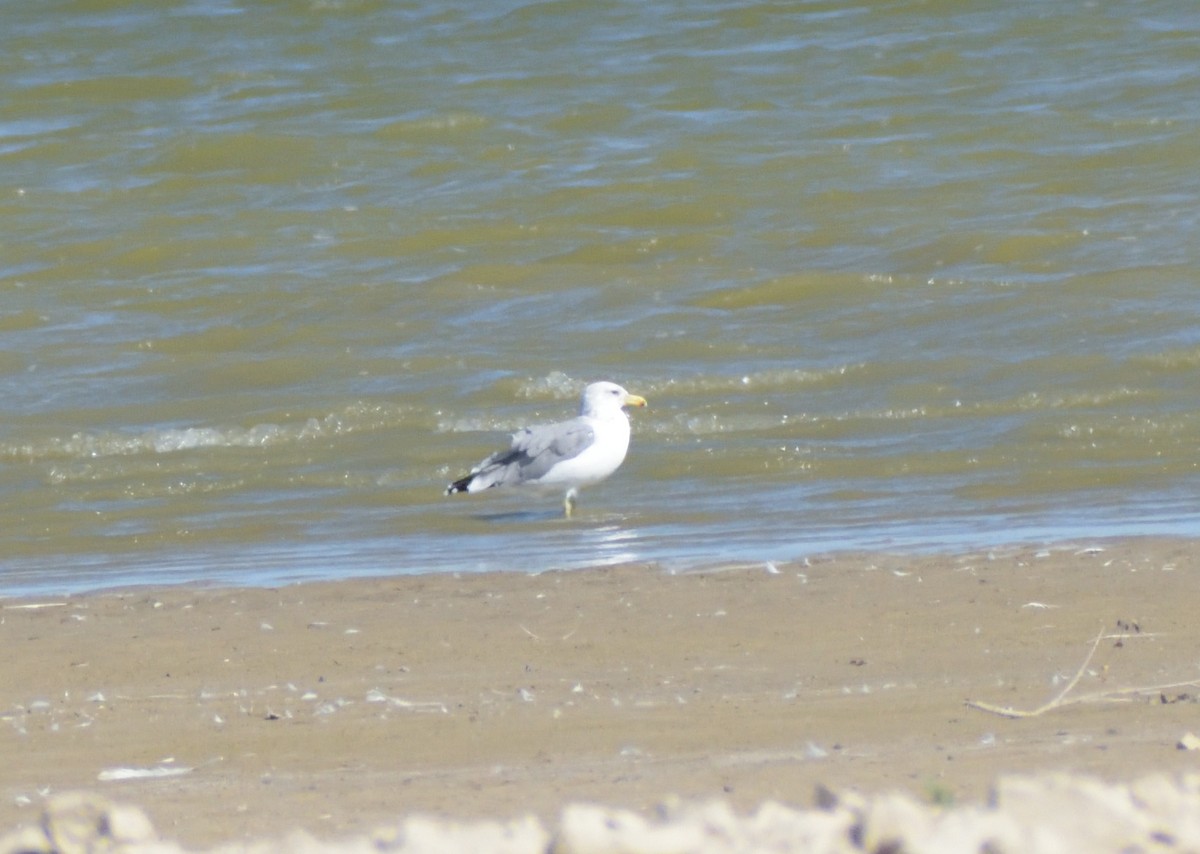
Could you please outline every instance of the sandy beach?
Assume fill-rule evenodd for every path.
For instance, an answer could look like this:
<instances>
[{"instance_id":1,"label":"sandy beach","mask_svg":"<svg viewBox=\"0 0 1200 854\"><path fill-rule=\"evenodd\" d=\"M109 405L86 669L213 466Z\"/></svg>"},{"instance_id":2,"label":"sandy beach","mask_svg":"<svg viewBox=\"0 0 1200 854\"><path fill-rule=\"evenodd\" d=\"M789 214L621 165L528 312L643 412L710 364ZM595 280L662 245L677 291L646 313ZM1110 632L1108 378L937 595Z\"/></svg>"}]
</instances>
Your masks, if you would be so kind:
<instances>
[{"instance_id":1,"label":"sandy beach","mask_svg":"<svg viewBox=\"0 0 1200 854\"><path fill-rule=\"evenodd\" d=\"M1197 770L1200 753L1178 747L1200 724L1196 706L1200 635L1195 609L1200 543L1150 539L1065 544L947 556L836 555L795 564L729 566L678 574L645 565L566 572L391 577L262 589L156 588L0 601L0 833L36 820L47 797L81 789L142 807L163 837L194 847L281 835L300 827L322 839L337 839L415 813L469 820L504 819L529 813L551 823L566 803L585 801L649 812L666 798L722 800L743 811L769 800L807 807L818 789L906 792L923 801L963 803L983 799L998 774L1071 771L1114 781ZM967 701L1034 711L1067 688L1099 636L1093 658L1058 706L1032 717L1009 717L967 705Z\"/></svg>"}]
</instances>

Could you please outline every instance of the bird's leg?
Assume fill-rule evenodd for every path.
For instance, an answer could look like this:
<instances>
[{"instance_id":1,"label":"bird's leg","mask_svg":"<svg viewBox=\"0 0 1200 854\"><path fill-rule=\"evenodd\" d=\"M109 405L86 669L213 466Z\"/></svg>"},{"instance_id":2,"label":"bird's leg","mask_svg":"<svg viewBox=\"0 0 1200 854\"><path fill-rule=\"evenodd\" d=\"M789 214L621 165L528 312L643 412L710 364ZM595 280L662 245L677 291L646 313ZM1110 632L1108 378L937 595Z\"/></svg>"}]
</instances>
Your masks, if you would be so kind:
<instances>
[{"instance_id":1,"label":"bird's leg","mask_svg":"<svg viewBox=\"0 0 1200 854\"><path fill-rule=\"evenodd\" d=\"M578 493L576 489L572 488L567 491L564 500L564 505L565 517L569 519L571 518L577 502L576 500Z\"/></svg>"}]
</instances>

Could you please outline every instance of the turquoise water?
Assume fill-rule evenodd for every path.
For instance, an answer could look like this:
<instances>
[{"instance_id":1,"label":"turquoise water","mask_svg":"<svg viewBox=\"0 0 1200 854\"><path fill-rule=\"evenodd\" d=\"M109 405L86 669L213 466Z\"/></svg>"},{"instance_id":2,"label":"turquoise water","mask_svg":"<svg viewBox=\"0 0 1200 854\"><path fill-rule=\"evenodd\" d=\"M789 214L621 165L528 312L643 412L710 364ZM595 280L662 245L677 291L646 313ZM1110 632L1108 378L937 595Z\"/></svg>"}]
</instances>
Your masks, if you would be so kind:
<instances>
[{"instance_id":1,"label":"turquoise water","mask_svg":"<svg viewBox=\"0 0 1200 854\"><path fill-rule=\"evenodd\" d=\"M1200 64L1200 6L1183 0L1111 4L555 2L537 3L52 3L0 5L0 592L55 591L190 580L255 584L382 573L541 569L636 561L675 565L792 559L843 547L931 549L1082 537L1198 533L1200 414ZM554 497L443 497L442 488L524 424L572 415L583 383L603 377L645 396L626 465L608 482L582 493L578 520L563 521Z\"/></svg>"}]
</instances>

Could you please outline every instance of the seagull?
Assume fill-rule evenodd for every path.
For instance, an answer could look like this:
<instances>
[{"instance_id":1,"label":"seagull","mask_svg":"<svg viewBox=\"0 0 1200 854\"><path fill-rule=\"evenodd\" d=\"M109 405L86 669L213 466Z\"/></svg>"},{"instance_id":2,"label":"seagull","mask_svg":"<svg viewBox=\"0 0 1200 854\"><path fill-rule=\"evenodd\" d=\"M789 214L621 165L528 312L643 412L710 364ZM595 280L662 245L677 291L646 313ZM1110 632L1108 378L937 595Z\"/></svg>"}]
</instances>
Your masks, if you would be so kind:
<instances>
[{"instance_id":1,"label":"seagull","mask_svg":"<svg viewBox=\"0 0 1200 854\"><path fill-rule=\"evenodd\" d=\"M579 489L602 481L616 471L626 457L630 436L630 422L624 406L646 406L645 399L612 382L602 381L589 384L583 392L579 416L570 420L539 426L527 427L513 434L511 446L486 458L467 475L451 483L446 490L447 495L463 492L474 493L495 487L524 486L565 489L564 505L565 517L570 518L576 506Z\"/></svg>"}]
</instances>

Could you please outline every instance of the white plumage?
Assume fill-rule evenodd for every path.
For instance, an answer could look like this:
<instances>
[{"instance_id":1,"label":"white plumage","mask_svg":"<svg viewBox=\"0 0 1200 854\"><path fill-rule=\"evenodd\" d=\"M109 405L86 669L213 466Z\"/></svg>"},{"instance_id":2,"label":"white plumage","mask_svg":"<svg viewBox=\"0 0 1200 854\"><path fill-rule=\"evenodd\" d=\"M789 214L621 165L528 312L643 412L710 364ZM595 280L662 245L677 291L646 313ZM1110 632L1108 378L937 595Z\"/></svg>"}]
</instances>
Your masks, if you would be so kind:
<instances>
[{"instance_id":1,"label":"white plumage","mask_svg":"<svg viewBox=\"0 0 1200 854\"><path fill-rule=\"evenodd\" d=\"M622 464L627 452L630 436L630 424L624 406L645 406L647 401L612 382L603 381L589 384L583 392L579 417L552 424L524 428L513 435L510 447L486 458L466 476L447 486L446 495L462 492L473 493L496 487L518 486L565 489L564 510L567 517L572 516L579 489L606 479Z\"/></svg>"}]
</instances>

